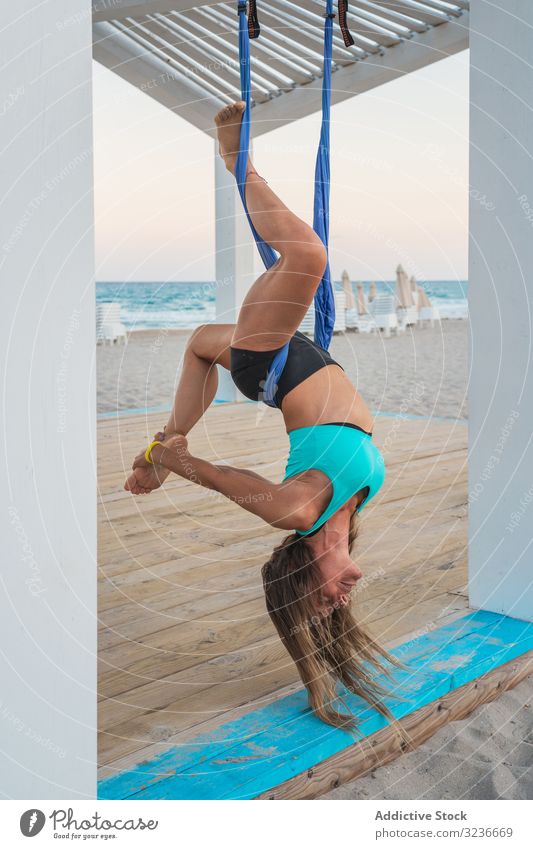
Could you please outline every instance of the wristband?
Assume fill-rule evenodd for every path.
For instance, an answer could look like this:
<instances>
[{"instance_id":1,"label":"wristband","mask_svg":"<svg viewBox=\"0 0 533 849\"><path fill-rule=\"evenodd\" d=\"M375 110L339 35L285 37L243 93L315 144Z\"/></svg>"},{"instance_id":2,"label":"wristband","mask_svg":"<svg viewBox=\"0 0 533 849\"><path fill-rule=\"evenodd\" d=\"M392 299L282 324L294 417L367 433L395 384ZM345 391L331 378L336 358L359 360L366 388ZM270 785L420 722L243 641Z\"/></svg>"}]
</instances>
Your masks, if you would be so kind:
<instances>
[{"instance_id":1,"label":"wristband","mask_svg":"<svg viewBox=\"0 0 533 849\"><path fill-rule=\"evenodd\" d=\"M150 455L152 450L155 445L163 445L161 444L163 443L158 440L154 440L147 448L145 452L145 458L150 464L154 465L154 462L152 460Z\"/></svg>"}]
</instances>

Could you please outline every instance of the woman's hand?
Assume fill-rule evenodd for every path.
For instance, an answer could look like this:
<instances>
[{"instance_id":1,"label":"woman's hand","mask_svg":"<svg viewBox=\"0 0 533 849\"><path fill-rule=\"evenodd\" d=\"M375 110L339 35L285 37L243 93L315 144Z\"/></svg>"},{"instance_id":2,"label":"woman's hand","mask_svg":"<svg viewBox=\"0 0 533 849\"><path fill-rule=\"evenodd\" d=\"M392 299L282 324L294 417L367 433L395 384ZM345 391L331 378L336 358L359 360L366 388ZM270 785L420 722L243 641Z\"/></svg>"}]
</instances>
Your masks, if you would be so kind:
<instances>
[{"instance_id":1,"label":"woman's hand","mask_svg":"<svg viewBox=\"0 0 533 849\"><path fill-rule=\"evenodd\" d=\"M146 494L160 487L169 475L169 471L160 465L149 463L145 457L145 449L134 458L132 466L133 472L129 476L125 482L124 489L135 494ZM164 432L157 432L152 439L163 442L165 438Z\"/></svg>"}]
</instances>

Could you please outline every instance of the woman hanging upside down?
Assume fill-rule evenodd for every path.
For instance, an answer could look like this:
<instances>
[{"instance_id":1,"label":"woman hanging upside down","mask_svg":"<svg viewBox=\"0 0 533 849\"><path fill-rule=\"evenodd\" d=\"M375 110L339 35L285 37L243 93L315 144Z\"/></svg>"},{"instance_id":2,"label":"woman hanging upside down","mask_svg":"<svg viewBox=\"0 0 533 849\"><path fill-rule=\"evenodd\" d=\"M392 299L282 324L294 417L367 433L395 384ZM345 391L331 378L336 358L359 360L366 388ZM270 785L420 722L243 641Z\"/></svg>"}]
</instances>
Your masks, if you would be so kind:
<instances>
[{"instance_id":1,"label":"woman hanging upside down","mask_svg":"<svg viewBox=\"0 0 533 849\"><path fill-rule=\"evenodd\" d=\"M381 697L386 691L374 681L372 672L388 670L393 658L357 625L349 608L350 594L363 573L349 556L356 536L356 515L380 488L384 479L384 460L372 440L372 414L341 368L327 352L297 332L321 280L327 260L325 247L315 232L284 205L249 163L246 181L246 201L255 230L280 253L278 261L253 284L242 305L236 325L204 325L195 330L188 343L174 405L164 433L156 434L155 443L136 457L124 488L134 494L145 494L161 486L171 472L225 495L274 527L292 531L275 549L262 571L268 611L308 690L311 707L322 720L335 725L353 724L354 718L335 708L338 680L390 718ZM217 387L217 364L229 370L238 389L250 399L259 400L272 357L290 340L288 360L279 382L275 401L282 414L291 443L284 481L276 484L249 470L214 464L189 454L186 437L214 399ZM221 110L216 117L220 153L228 169L234 172L239 144L240 124L245 104L240 101Z\"/></svg>"}]
</instances>

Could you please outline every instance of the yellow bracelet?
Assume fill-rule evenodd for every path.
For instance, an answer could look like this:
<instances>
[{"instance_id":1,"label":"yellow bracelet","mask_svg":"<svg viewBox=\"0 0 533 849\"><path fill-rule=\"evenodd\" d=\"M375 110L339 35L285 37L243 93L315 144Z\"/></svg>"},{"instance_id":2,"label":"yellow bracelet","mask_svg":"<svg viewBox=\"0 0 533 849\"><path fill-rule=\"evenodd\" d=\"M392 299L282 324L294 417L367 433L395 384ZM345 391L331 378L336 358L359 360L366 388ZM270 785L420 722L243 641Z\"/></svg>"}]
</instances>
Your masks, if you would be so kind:
<instances>
[{"instance_id":1,"label":"yellow bracelet","mask_svg":"<svg viewBox=\"0 0 533 849\"><path fill-rule=\"evenodd\" d=\"M154 440L148 447L145 452L145 458L149 463L153 465L154 464L152 460L150 455L152 450L155 445L163 445L161 444L163 443L158 440Z\"/></svg>"}]
</instances>

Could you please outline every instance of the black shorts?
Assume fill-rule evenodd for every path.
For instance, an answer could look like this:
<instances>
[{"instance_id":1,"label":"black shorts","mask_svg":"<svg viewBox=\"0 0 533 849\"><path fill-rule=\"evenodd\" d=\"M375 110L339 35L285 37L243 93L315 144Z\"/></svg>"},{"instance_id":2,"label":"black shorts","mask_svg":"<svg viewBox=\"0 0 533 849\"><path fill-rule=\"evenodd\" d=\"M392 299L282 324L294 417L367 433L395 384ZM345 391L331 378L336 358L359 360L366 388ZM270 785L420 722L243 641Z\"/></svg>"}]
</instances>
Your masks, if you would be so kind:
<instances>
[{"instance_id":1,"label":"black shorts","mask_svg":"<svg viewBox=\"0 0 533 849\"><path fill-rule=\"evenodd\" d=\"M303 334L297 331L290 341L287 361L279 381L277 392L273 400L280 409L285 396L293 389L317 371L328 365L339 365L328 352ZM257 401L261 399L264 384L271 362L281 348L268 351L254 351L230 347L231 376L236 386L250 400Z\"/></svg>"}]
</instances>

